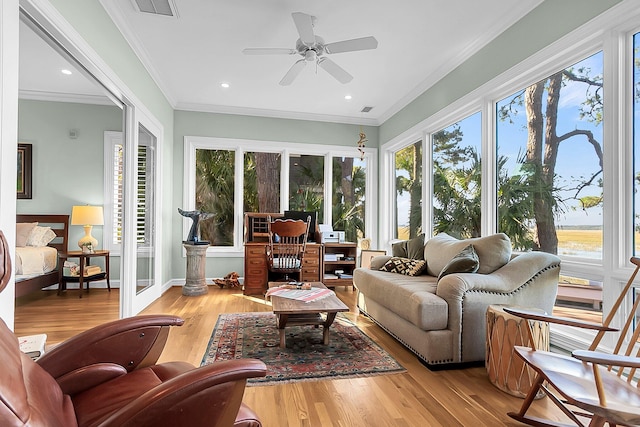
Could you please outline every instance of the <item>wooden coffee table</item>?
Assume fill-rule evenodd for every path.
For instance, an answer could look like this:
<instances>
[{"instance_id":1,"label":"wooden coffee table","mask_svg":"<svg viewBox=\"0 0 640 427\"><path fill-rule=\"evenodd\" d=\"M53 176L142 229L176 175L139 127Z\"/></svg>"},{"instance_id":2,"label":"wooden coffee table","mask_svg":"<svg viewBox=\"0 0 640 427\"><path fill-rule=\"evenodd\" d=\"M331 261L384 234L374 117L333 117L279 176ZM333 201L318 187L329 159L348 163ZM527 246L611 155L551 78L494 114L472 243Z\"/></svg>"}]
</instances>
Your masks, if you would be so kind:
<instances>
[{"instance_id":1,"label":"wooden coffee table","mask_svg":"<svg viewBox=\"0 0 640 427\"><path fill-rule=\"evenodd\" d=\"M285 348L285 327L299 325L323 325L323 345L329 345L329 329L335 318L338 312L346 312L350 309L334 294L315 301L309 302L305 302L277 296L271 296L272 305L273 311L276 316L281 348ZM326 288L326 286L320 282L309 282L315 288ZM282 285L282 282L269 282L269 288Z\"/></svg>"}]
</instances>

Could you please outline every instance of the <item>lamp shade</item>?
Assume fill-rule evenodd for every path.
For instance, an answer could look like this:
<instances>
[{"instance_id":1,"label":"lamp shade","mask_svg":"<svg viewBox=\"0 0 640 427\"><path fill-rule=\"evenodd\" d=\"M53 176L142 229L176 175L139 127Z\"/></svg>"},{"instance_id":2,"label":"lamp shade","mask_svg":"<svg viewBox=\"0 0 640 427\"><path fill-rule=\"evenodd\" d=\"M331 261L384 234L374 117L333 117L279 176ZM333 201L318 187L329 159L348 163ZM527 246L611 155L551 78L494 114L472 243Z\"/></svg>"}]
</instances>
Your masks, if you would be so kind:
<instances>
[{"instance_id":1,"label":"lamp shade","mask_svg":"<svg viewBox=\"0 0 640 427\"><path fill-rule=\"evenodd\" d=\"M85 205L81 206L72 206L71 225L104 225L103 206L96 206Z\"/></svg>"},{"instance_id":2,"label":"lamp shade","mask_svg":"<svg viewBox=\"0 0 640 427\"><path fill-rule=\"evenodd\" d=\"M85 205L81 206L72 206L71 225L83 225L84 227L85 235L78 241L78 245L82 250L84 252L93 253L99 242L91 234L93 225L103 225L104 221L103 210L102 206L96 206Z\"/></svg>"}]
</instances>

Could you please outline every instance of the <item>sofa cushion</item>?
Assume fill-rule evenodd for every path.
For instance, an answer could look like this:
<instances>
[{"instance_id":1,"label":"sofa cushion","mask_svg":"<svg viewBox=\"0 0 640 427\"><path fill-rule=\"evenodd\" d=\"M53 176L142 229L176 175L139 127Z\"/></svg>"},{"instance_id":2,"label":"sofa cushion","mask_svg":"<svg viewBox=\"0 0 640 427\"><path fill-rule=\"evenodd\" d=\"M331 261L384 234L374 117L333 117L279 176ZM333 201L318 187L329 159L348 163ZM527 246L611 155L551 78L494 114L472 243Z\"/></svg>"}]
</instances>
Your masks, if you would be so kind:
<instances>
[{"instance_id":1,"label":"sofa cushion","mask_svg":"<svg viewBox=\"0 0 640 427\"><path fill-rule=\"evenodd\" d=\"M475 252L473 245L468 245L465 249L451 259L439 274L438 279L439 280L446 275L454 273L476 273L479 267L479 260L477 255Z\"/></svg>"},{"instance_id":2,"label":"sofa cushion","mask_svg":"<svg viewBox=\"0 0 640 427\"><path fill-rule=\"evenodd\" d=\"M435 277L425 275L415 276L400 275L379 270L356 269L354 273L354 283L360 292L405 320L426 331L447 329L448 320L448 306L446 301L435 294L437 286Z\"/></svg>"},{"instance_id":3,"label":"sofa cushion","mask_svg":"<svg viewBox=\"0 0 640 427\"><path fill-rule=\"evenodd\" d=\"M445 233L440 233L426 242L425 247L425 258L427 262L427 274L438 277L441 272L450 260L470 244L472 244L479 260L479 266L478 273L485 274L489 274L505 265L510 260L511 254L511 242L507 235L503 233L494 234L489 236L459 240Z\"/></svg>"},{"instance_id":4,"label":"sofa cushion","mask_svg":"<svg viewBox=\"0 0 640 427\"><path fill-rule=\"evenodd\" d=\"M391 257L380 269L380 270L389 272L402 274L410 276L415 276L420 275L424 271L426 267L426 263L424 260L420 260L398 257Z\"/></svg>"}]
</instances>

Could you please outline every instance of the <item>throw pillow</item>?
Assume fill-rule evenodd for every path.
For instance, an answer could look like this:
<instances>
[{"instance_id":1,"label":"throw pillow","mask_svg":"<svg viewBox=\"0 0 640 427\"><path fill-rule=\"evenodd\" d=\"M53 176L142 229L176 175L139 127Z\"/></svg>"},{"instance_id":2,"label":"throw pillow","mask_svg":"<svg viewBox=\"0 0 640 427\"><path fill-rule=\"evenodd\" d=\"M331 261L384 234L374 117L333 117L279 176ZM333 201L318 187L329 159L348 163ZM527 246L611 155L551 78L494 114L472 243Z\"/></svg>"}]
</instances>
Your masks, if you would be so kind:
<instances>
[{"instance_id":1,"label":"throw pillow","mask_svg":"<svg viewBox=\"0 0 640 427\"><path fill-rule=\"evenodd\" d=\"M27 245L27 239L32 230L38 225L38 222L31 223L16 223L16 247L23 247Z\"/></svg>"},{"instance_id":2,"label":"throw pillow","mask_svg":"<svg viewBox=\"0 0 640 427\"><path fill-rule=\"evenodd\" d=\"M408 241L405 240L398 242L392 244L392 246L391 255L394 257L398 257L407 258L407 242Z\"/></svg>"},{"instance_id":3,"label":"throw pillow","mask_svg":"<svg viewBox=\"0 0 640 427\"><path fill-rule=\"evenodd\" d=\"M451 259L443 269L438 277L438 280L449 274L456 273L477 273L479 266L479 259L474 249L473 245L468 245L465 249Z\"/></svg>"},{"instance_id":4,"label":"throw pillow","mask_svg":"<svg viewBox=\"0 0 640 427\"><path fill-rule=\"evenodd\" d=\"M395 273L411 276L416 276L420 274L425 270L426 266L426 261L422 260L418 260L399 257L391 257L379 270L384 271Z\"/></svg>"},{"instance_id":5,"label":"throw pillow","mask_svg":"<svg viewBox=\"0 0 640 427\"><path fill-rule=\"evenodd\" d=\"M55 232L49 227L35 226L29 235L26 242L26 246L40 247L48 245L56 236Z\"/></svg>"},{"instance_id":6,"label":"throw pillow","mask_svg":"<svg viewBox=\"0 0 640 427\"><path fill-rule=\"evenodd\" d=\"M423 234L411 239L398 242L392 244L392 256L397 257L422 260L424 259L424 234Z\"/></svg>"},{"instance_id":7,"label":"throw pillow","mask_svg":"<svg viewBox=\"0 0 640 427\"><path fill-rule=\"evenodd\" d=\"M424 238L426 237L422 234L418 236L407 241L406 244L407 258L421 260L425 259L424 256L424 244L425 246Z\"/></svg>"},{"instance_id":8,"label":"throw pillow","mask_svg":"<svg viewBox=\"0 0 640 427\"><path fill-rule=\"evenodd\" d=\"M426 242L424 251L425 257L428 261L427 273L432 276L438 277L448 262L457 254L470 244L472 244L479 259L478 274L489 274L507 264L511 257L511 243L509 238L504 232L478 238L472 238L459 240L445 233L440 233Z\"/></svg>"}]
</instances>

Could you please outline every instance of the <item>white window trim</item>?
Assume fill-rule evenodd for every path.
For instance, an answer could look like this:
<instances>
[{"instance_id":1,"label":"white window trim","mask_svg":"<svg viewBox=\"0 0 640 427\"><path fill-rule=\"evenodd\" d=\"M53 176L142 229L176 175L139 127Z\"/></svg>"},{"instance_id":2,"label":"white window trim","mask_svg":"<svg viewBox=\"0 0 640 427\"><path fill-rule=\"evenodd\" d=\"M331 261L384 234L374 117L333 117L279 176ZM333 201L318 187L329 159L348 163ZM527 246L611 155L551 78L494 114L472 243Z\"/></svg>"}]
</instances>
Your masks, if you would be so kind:
<instances>
[{"instance_id":1,"label":"white window trim","mask_svg":"<svg viewBox=\"0 0 640 427\"><path fill-rule=\"evenodd\" d=\"M289 155L294 154L323 156L325 160L325 173L324 194L325 200L331 200L332 190L332 157L358 157L357 147L333 146L299 143L193 136L184 136L184 169L183 210L195 210L195 175L194 170L196 149L233 150L235 154L234 205L243 207L244 167L244 152L281 152L281 199L280 204L282 212L288 209L289 180L284 178L289 176ZM377 206L377 150L372 148L364 148L367 164L365 207L365 235L372 238L372 245L376 246L378 238L376 231L377 211L373 206ZM218 256L240 257L244 256L243 239L243 211L236 209L234 216L234 246L210 246L207 250L207 257ZM324 203L324 218L331 218L331 203ZM186 217L183 221L183 235L187 236L191 223ZM183 256L187 256L184 249Z\"/></svg>"},{"instance_id":2,"label":"white window trim","mask_svg":"<svg viewBox=\"0 0 640 427\"><path fill-rule=\"evenodd\" d=\"M495 102L601 50L604 54L605 101L603 139L606 145L604 165L605 195L603 230L604 236L602 261L562 256L562 274L590 278L605 282L603 297L605 311L633 271L629 258L633 252L633 240L629 230L633 230L633 220L629 213L633 211L633 140L632 136L633 120L631 108L632 70L628 65L633 59L631 36L640 30L637 24L640 14L634 2L622 2L441 110L381 146L381 176L386 177L382 182L380 194L380 240L387 243L391 240L393 219L390 209L395 192L392 183L393 153L421 138L427 142L438 124L443 128L466 117L469 111L479 108L483 117L482 142L482 159L496 159L495 130ZM482 235L496 232L497 222L495 182L496 178L495 161L482 161ZM573 347L590 343L592 336L588 333L553 327L552 344ZM432 219L423 212L423 221L428 223L424 230L431 230L430 223ZM425 187L429 188L430 169L425 168ZM627 123L623 128L615 123ZM425 200L430 200L427 194Z\"/></svg>"},{"instance_id":3,"label":"white window trim","mask_svg":"<svg viewBox=\"0 0 640 427\"><path fill-rule=\"evenodd\" d=\"M104 218L104 222L103 245L106 250L109 250L112 256L120 256L122 252L122 243L113 243L113 235L115 232L115 225L113 219L115 206L113 202L114 198L114 167L115 163L114 152L115 145L124 145L122 132L116 131L104 131L104 209L105 213ZM137 243L136 251L139 256L153 256L152 247L158 244L158 239L155 230L148 232L151 240L148 244L141 245ZM157 168L157 164L159 152L158 147L151 146L152 157L150 166L152 170ZM158 196L160 195L154 190L160 187L154 183L155 189L150 189L151 195L150 203L154 204L154 209L159 209ZM156 170L154 180L157 180L159 175ZM148 143L139 143L140 146L148 146ZM137 151L136 153L136 170L137 168ZM134 177L137 183L137 175Z\"/></svg>"},{"instance_id":4,"label":"white window trim","mask_svg":"<svg viewBox=\"0 0 640 427\"><path fill-rule=\"evenodd\" d=\"M109 250L112 256L121 256L122 244L113 244L113 235L115 232L115 225L113 219L113 212L115 208L113 201L114 197L113 187L114 183L113 170L115 161L114 154L114 147L119 144L122 145L124 144L122 132L116 131L104 131L104 214L103 245L106 250Z\"/></svg>"}]
</instances>

